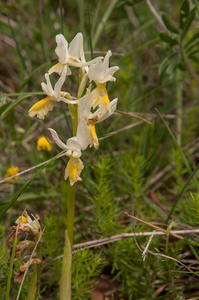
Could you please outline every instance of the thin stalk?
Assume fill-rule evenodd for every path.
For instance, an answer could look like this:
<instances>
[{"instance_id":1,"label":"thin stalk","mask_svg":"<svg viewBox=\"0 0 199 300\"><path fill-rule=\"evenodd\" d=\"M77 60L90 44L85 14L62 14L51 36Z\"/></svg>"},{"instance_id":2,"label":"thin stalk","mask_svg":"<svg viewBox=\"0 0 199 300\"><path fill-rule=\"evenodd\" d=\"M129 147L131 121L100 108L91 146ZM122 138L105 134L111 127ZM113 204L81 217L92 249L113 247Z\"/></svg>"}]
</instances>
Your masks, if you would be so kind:
<instances>
[{"instance_id":1,"label":"thin stalk","mask_svg":"<svg viewBox=\"0 0 199 300\"><path fill-rule=\"evenodd\" d=\"M89 0L87 0L87 8L88 14L89 26L89 30L90 44L91 58L91 59L95 58L93 56L93 47L92 43L91 28L90 15L89 4Z\"/></svg>"},{"instance_id":2,"label":"thin stalk","mask_svg":"<svg viewBox=\"0 0 199 300\"><path fill-rule=\"evenodd\" d=\"M199 262L199 257L193 246L189 243L189 240L188 243L191 250L198 262Z\"/></svg>"},{"instance_id":3,"label":"thin stalk","mask_svg":"<svg viewBox=\"0 0 199 300\"><path fill-rule=\"evenodd\" d=\"M60 17L61 29L61 33L64 34L63 27L63 18L62 5L62 0L59 0L60 13Z\"/></svg>"},{"instance_id":4,"label":"thin stalk","mask_svg":"<svg viewBox=\"0 0 199 300\"><path fill-rule=\"evenodd\" d=\"M183 110L182 87L182 82L180 81L181 75L181 71L179 70L177 70L176 77L177 81L176 88L177 106L177 141L180 147L181 145L182 127L182 114Z\"/></svg>"},{"instance_id":5,"label":"thin stalk","mask_svg":"<svg viewBox=\"0 0 199 300\"><path fill-rule=\"evenodd\" d=\"M44 57L46 63L48 63L49 62L48 55L45 43L44 27L43 24L43 17L42 13L43 9L43 4L41 0L39 3L39 15L40 21L41 37L41 44Z\"/></svg>"}]
</instances>

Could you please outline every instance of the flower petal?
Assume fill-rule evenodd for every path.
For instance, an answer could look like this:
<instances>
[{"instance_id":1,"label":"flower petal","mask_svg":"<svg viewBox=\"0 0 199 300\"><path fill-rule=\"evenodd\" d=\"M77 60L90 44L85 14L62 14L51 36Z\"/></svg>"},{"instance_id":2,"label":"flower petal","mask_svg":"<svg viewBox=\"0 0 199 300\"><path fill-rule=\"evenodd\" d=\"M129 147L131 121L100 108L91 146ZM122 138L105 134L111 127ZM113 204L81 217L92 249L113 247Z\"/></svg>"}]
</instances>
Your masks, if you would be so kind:
<instances>
[{"instance_id":1,"label":"flower petal","mask_svg":"<svg viewBox=\"0 0 199 300\"><path fill-rule=\"evenodd\" d=\"M34 117L36 114L39 119L44 119L45 116L48 112L53 110L53 105L52 101L50 97L44 98L46 99L41 100L33 105L30 109L28 113L28 114L30 117Z\"/></svg>"},{"instance_id":2,"label":"flower petal","mask_svg":"<svg viewBox=\"0 0 199 300\"><path fill-rule=\"evenodd\" d=\"M59 61L61 64L65 64L67 62L68 52L68 43L62 34L58 34L60 35L56 35L56 37L57 47L55 51L58 57L59 57Z\"/></svg>"},{"instance_id":3,"label":"flower petal","mask_svg":"<svg viewBox=\"0 0 199 300\"><path fill-rule=\"evenodd\" d=\"M85 150L90 142L90 131L88 126L86 120L82 118L79 122L77 130L77 135L76 133L77 139L78 141L82 150Z\"/></svg>"},{"instance_id":4,"label":"flower petal","mask_svg":"<svg viewBox=\"0 0 199 300\"><path fill-rule=\"evenodd\" d=\"M90 132L90 147L94 146L95 149L98 149L99 148L99 144L98 139L95 128L95 124L89 124Z\"/></svg>"},{"instance_id":5,"label":"flower petal","mask_svg":"<svg viewBox=\"0 0 199 300\"><path fill-rule=\"evenodd\" d=\"M87 91L86 95L83 97L78 100L80 100L79 105L79 119L81 120L82 118L86 120L87 121L89 117L90 113L93 100L93 97L91 93L89 92L91 91Z\"/></svg>"},{"instance_id":6,"label":"flower petal","mask_svg":"<svg viewBox=\"0 0 199 300\"><path fill-rule=\"evenodd\" d=\"M114 66L116 67L109 68L109 59L112 54L110 50L109 50L106 55L103 62L102 61L98 61L97 63L90 66L88 72L88 74L90 81L95 81L97 85L97 83L105 83L108 81L115 81L115 78L111 75L115 74L113 73L118 70L118 67Z\"/></svg>"},{"instance_id":7,"label":"flower petal","mask_svg":"<svg viewBox=\"0 0 199 300\"><path fill-rule=\"evenodd\" d=\"M104 120L114 113L115 112L118 100L118 98L116 98L110 102L110 112L108 109L106 112L100 119L97 123L98 123Z\"/></svg>"},{"instance_id":8,"label":"flower petal","mask_svg":"<svg viewBox=\"0 0 199 300\"><path fill-rule=\"evenodd\" d=\"M65 144L60 140L56 131L50 128L47 129L50 131L53 138L55 142L61 149L66 150L67 150L66 144Z\"/></svg>"},{"instance_id":9,"label":"flower petal","mask_svg":"<svg viewBox=\"0 0 199 300\"><path fill-rule=\"evenodd\" d=\"M110 68L106 71L105 75L106 74L102 80L98 80L99 83L104 83L108 81L116 81L116 78L112 76L119 68L120 67L115 66Z\"/></svg>"},{"instance_id":10,"label":"flower petal","mask_svg":"<svg viewBox=\"0 0 199 300\"><path fill-rule=\"evenodd\" d=\"M93 114L91 113L89 117L89 121L90 119L93 123L97 123L101 122L101 120L106 113L107 111L107 107L105 103L103 103Z\"/></svg>"},{"instance_id":11,"label":"flower petal","mask_svg":"<svg viewBox=\"0 0 199 300\"><path fill-rule=\"evenodd\" d=\"M58 102L60 101L61 93L61 89L63 85L66 78L67 66L64 66L61 76L57 82L54 87L54 93Z\"/></svg>"},{"instance_id":12,"label":"flower petal","mask_svg":"<svg viewBox=\"0 0 199 300\"><path fill-rule=\"evenodd\" d=\"M80 176L82 169L83 171L84 166L82 162L79 158L77 159L75 159L71 157L69 161L65 170L65 177L64 175L65 180L69 177L70 182L70 186L74 185L75 182L80 181L82 180Z\"/></svg>"},{"instance_id":13,"label":"flower petal","mask_svg":"<svg viewBox=\"0 0 199 300\"><path fill-rule=\"evenodd\" d=\"M102 57L98 57L88 62L83 63L79 62L80 63L73 61L75 60L69 60L67 64L69 65L67 66L82 67L83 67L91 65L96 62L104 58Z\"/></svg>"},{"instance_id":14,"label":"flower petal","mask_svg":"<svg viewBox=\"0 0 199 300\"><path fill-rule=\"evenodd\" d=\"M80 47L81 49L81 55L83 51L83 37L82 33L77 33L76 35L69 45L68 54L69 56L76 57L79 61L80 55Z\"/></svg>"},{"instance_id":15,"label":"flower petal","mask_svg":"<svg viewBox=\"0 0 199 300\"><path fill-rule=\"evenodd\" d=\"M58 63L49 69L48 73L49 75L53 73L54 72L59 74L60 76L63 70L64 66L64 65L59 62L60 63ZM72 73L69 67L67 65L67 69L66 74L68 76L72 74Z\"/></svg>"},{"instance_id":16,"label":"flower petal","mask_svg":"<svg viewBox=\"0 0 199 300\"><path fill-rule=\"evenodd\" d=\"M82 150L80 143L79 145L79 140L78 142L77 137L73 137L68 139L66 144L67 150L68 150L66 154L67 156L71 156L72 154L72 156L77 158L81 156L81 148Z\"/></svg>"},{"instance_id":17,"label":"flower petal","mask_svg":"<svg viewBox=\"0 0 199 300\"><path fill-rule=\"evenodd\" d=\"M54 96L54 91L51 84L49 76L48 72L47 74L46 72L45 76L47 84L46 85L43 81L41 84L41 86L43 90L46 94L47 95L53 98L54 98L55 94Z\"/></svg>"}]
</instances>

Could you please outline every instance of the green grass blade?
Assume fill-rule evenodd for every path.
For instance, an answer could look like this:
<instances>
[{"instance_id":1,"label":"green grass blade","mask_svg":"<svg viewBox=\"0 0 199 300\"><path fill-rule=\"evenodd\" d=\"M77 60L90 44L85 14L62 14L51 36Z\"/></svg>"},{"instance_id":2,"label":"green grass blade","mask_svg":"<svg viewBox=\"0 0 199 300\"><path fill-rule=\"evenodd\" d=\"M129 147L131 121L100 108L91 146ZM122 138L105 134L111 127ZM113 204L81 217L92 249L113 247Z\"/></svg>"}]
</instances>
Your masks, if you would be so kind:
<instances>
[{"instance_id":1,"label":"green grass blade","mask_svg":"<svg viewBox=\"0 0 199 300\"><path fill-rule=\"evenodd\" d=\"M103 17L102 18L102 19L97 28L93 41L93 47L94 49L98 41L100 35L109 17L112 12L118 1L119 0L113 0L108 7Z\"/></svg>"},{"instance_id":2,"label":"green grass blade","mask_svg":"<svg viewBox=\"0 0 199 300\"><path fill-rule=\"evenodd\" d=\"M49 64L49 61L41 65L32 72L22 83L18 90L19 93L25 85L31 80L33 76L43 68Z\"/></svg>"},{"instance_id":3,"label":"green grass blade","mask_svg":"<svg viewBox=\"0 0 199 300\"><path fill-rule=\"evenodd\" d=\"M48 56L47 50L45 44L45 38L43 22L42 8L43 2L41 1L39 1L39 17L40 21L41 35L41 45L45 61L46 62L48 62L49 61Z\"/></svg>"},{"instance_id":4,"label":"green grass blade","mask_svg":"<svg viewBox=\"0 0 199 300\"><path fill-rule=\"evenodd\" d=\"M29 97L30 97L34 94L32 93L28 93L30 94L26 94L26 95L19 98L15 101L10 104L6 110L2 113L1 118L2 119L13 109L22 102ZM46 94L42 92L43 93L38 93L41 94ZM37 95L39 94L37 93L36 93Z\"/></svg>"},{"instance_id":5,"label":"green grass blade","mask_svg":"<svg viewBox=\"0 0 199 300\"><path fill-rule=\"evenodd\" d=\"M198 169L199 168L199 164L198 164L194 171L192 173L188 180L179 194L175 201L169 214L166 221L167 223L170 218L180 198L183 193L191 180Z\"/></svg>"},{"instance_id":6,"label":"green grass blade","mask_svg":"<svg viewBox=\"0 0 199 300\"><path fill-rule=\"evenodd\" d=\"M17 241L17 236L16 234L13 244L12 253L10 263L8 278L7 283L6 299L7 300L9 300L10 291L11 283L12 273L14 262L15 253Z\"/></svg>"},{"instance_id":7,"label":"green grass blade","mask_svg":"<svg viewBox=\"0 0 199 300\"><path fill-rule=\"evenodd\" d=\"M13 30L12 26L10 24L10 20L8 17L8 21L11 32L16 45L18 54L21 61L23 67L26 72L27 70L27 69L25 61L22 55L22 53L18 43L16 39L16 35L14 31Z\"/></svg>"},{"instance_id":8,"label":"green grass blade","mask_svg":"<svg viewBox=\"0 0 199 300\"><path fill-rule=\"evenodd\" d=\"M22 186L20 190L16 193L8 205L4 208L2 210L0 214L0 218L4 215L9 208L13 205L18 198L23 192L30 183L38 176L45 167L58 158L59 155L65 152L65 150L63 151L62 152L58 154L49 161L39 169L33 177Z\"/></svg>"},{"instance_id":9,"label":"green grass blade","mask_svg":"<svg viewBox=\"0 0 199 300\"><path fill-rule=\"evenodd\" d=\"M91 28L90 15L89 4L89 0L87 0L87 9L88 13L89 25L89 30L90 44L91 58L92 60L93 58L93 50L92 43Z\"/></svg>"},{"instance_id":10,"label":"green grass blade","mask_svg":"<svg viewBox=\"0 0 199 300\"><path fill-rule=\"evenodd\" d=\"M59 0L60 14L60 18L61 28L61 32L64 36L63 23L63 18L62 5L62 0Z\"/></svg>"},{"instance_id":11,"label":"green grass blade","mask_svg":"<svg viewBox=\"0 0 199 300\"><path fill-rule=\"evenodd\" d=\"M159 112L157 108L156 109L157 113L158 113L165 125L175 144L181 155L188 172L189 172L190 175L192 175L192 170L184 154L175 137L171 130L167 124L164 119ZM194 182L197 189L198 191L199 189L199 184L196 178L194 176L193 178Z\"/></svg>"},{"instance_id":12,"label":"green grass blade","mask_svg":"<svg viewBox=\"0 0 199 300\"><path fill-rule=\"evenodd\" d=\"M198 13L199 15L199 5L197 0L194 0L195 5Z\"/></svg>"}]
</instances>

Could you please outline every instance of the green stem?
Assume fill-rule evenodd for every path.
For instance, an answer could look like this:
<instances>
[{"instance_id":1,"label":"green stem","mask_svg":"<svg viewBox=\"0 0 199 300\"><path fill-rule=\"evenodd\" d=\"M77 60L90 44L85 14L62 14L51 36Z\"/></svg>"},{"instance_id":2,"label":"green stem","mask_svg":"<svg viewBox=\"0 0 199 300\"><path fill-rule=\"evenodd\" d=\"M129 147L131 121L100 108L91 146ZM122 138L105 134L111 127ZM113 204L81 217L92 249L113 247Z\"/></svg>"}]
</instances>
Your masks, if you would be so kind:
<instances>
[{"instance_id":1,"label":"green stem","mask_svg":"<svg viewBox=\"0 0 199 300\"><path fill-rule=\"evenodd\" d=\"M61 276L60 285L60 300L70 300L71 298L71 275L72 255L73 236L74 222L74 207L75 189L75 185L71 186L69 180L68 181L68 188L67 209L67 229L65 233L65 241L63 259Z\"/></svg>"},{"instance_id":2,"label":"green stem","mask_svg":"<svg viewBox=\"0 0 199 300\"><path fill-rule=\"evenodd\" d=\"M75 189L75 185L71 186L69 180L68 181L68 190L67 207L67 230L70 243L72 249L73 241L73 237L74 219L74 207Z\"/></svg>"},{"instance_id":3,"label":"green stem","mask_svg":"<svg viewBox=\"0 0 199 300\"><path fill-rule=\"evenodd\" d=\"M40 278L41 274L41 264L35 264L34 266L34 270L32 276L30 284L28 291L27 300L36 300L38 295L39 285ZM36 253L37 258L41 258L41 242L39 242L37 246Z\"/></svg>"},{"instance_id":4,"label":"green stem","mask_svg":"<svg viewBox=\"0 0 199 300\"><path fill-rule=\"evenodd\" d=\"M71 246L67 232L67 229L65 232L65 241L63 259L62 268L60 284L60 300L70 300L71 298L71 275L72 257L72 253Z\"/></svg>"}]
</instances>

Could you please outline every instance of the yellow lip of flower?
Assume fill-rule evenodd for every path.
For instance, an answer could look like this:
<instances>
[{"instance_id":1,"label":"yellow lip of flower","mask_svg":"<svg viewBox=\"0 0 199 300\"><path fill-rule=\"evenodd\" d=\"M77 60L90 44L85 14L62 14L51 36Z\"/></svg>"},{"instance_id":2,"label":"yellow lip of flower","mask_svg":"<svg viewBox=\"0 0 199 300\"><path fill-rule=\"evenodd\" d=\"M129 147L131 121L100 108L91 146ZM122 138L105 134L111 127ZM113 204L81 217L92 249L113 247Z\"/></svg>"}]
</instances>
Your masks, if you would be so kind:
<instances>
[{"instance_id":1,"label":"yellow lip of flower","mask_svg":"<svg viewBox=\"0 0 199 300\"><path fill-rule=\"evenodd\" d=\"M32 119L36 114L38 118L43 119L44 119L44 117L48 112L53 110L53 105L52 101L57 101L51 97L47 97L43 99L34 104L30 109L28 113L28 114Z\"/></svg>"},{"instance_id":2,"label":"yellow lip of flower","mask_svg":"<svg viewBox=\"0 0 199 300\"><path fill-rule=\"evenodd\" d=\"M64 175L65 180L69 177L70 182L70 186L73 186L75 182L80 181L82 181L82 178L80 176L82 169L83 171L84 166L81 160L82 159L72 157L72 155L71 154L70 159L65 170L65 177Z\"/></svg>"},{"instance_id":3,"label":"yellow lip of flower","mask_svg":"<svg viewBox=\"0 0 199 300\"><path fill-rule=\"evenodd\" d=\"M5 178L7 178L11 176L15 175L19 172L19 168L17 167L12 166L11 168L7 169L7 173L5 174ZM18 180L19 176L17 176L15 177L7 180L10 182L13 182Z\"/></svg>"},{"instance_id":4,"label":"yellow lip of flower","mask_svg":"<svg viewBox=\"0 0 199 300\"><path fill-rule=\"evenodd\" d=\"M44 137L42 137L38 139L37 144L37 150L39 151L44 150L51 151L52 149L52 147L49 141L49 140Z\"/></svg>"},{"instance_id":5,"label":"yellow lip of flower","mask_svg":"<svg viewBox=\"0 0 199 300\"><path fill-rule=\"evenodd\" d=\"M92 105L92 107L95 109L98 105L99 107L102 106L104 102L106 106L106 107L109 112L111 112L110 103L107 90L106 87L106 83L96 83L97 87L91 92L93 100Z\"/></svg>"},{"instance_id":6,"label":"yellow lip of flower","mask_svg":"<svg viewBox=\"0 0 199 300\"><path fill-rule=\"evenodd\" d=\"M89 122L88 124L90 129L90 133L91 137L90 142L90 147L92 147L92 144L96 150L97 149L99 148L99 144L98 139L95 128L95 123Z\"/></svg>"}]
</instances>

